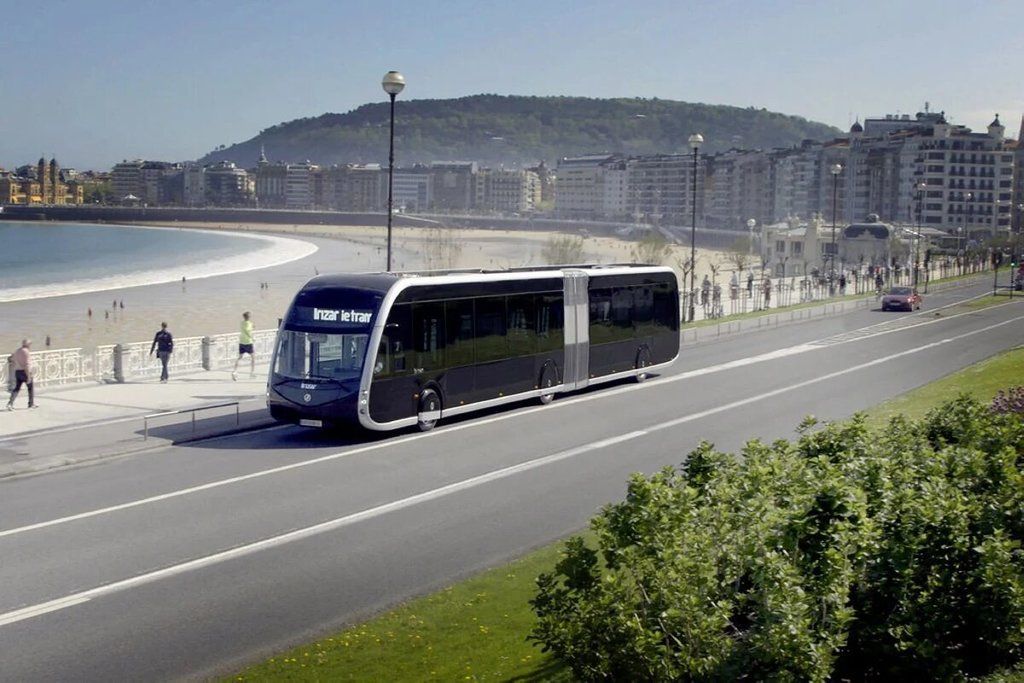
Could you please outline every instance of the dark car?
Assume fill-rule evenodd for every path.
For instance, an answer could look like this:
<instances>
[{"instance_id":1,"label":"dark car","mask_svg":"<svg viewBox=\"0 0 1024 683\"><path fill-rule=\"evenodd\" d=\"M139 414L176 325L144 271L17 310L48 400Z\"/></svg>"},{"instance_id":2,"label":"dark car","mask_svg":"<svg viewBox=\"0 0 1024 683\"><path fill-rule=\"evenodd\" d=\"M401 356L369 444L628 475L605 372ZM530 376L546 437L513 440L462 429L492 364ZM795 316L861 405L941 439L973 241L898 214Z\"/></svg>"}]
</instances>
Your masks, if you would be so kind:
<instances>
[{"instance_id":1,"label":"dark car","mask_svg":"<svg viewBox=\"0 0 1024 683\"><path fill-rule=\"evenodd\" d=\"M893 287L882 297L881 306L882 311L895 310L905 310L910 311L921 308L922 299L916 290L910 287L901 287Z\"/></svg>"}]
</instances>

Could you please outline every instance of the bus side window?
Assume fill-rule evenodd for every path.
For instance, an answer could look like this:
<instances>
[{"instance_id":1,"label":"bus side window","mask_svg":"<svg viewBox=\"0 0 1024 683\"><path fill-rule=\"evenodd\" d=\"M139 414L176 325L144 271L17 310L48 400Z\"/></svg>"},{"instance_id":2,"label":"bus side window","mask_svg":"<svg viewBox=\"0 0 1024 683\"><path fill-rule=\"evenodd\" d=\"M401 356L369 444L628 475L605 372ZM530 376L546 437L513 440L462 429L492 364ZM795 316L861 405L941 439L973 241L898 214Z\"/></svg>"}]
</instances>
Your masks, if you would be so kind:
<instances>
[{"instance_id":1,"label":"bus side window","mask_svg":"<svg viewBox=\"0 0 1024 683\"><path fill-rule=\"evenodd\" d=\"M476 325L475 336L476 358L477 363L508 358L507 336L505 327L506 317L506 297L498 296L496 297L483 297L476 300Z\"/></svg>"},{"instance_id":2,"label":"bus side window","mask_svg":"<svg viewBox=\"0 0 1024 683\"><path fill-rule=\"evenodd\" d=\"M413 322L415 350L415 358L413 370L414 374L427 371L441 369L445 367L444 353L445 349L444 304L439 302L426 302L413 304Z\"/></svg>"},{"instance_id":3,"label":"bus side window","mask_svg":"<svg viewBox=\"0 0 1024 683\"><path fill-rule=\"evenodd\" d=\"M564 348L564 327L563 323L564 313L564 303L562 294L546 294L538 296L536 312L537 318L536 328L538 341L538 352L556 351Z\"/></svg>"},{"instance_id":4,"label":"bus side window","mask_svg":"<svg viewBox=\"0 0 1024 683\"><path fill-rule=\"evenodd\" d=\"M379 347L374 369L374 377L382 377L400 376L408 374L407 351L411 337L411 312L409 304L395 306L389 315Z\"/></svg>"},{"instance_id":5,"label":"bus side window","mask_svg":"<svg viewBox=\"0 0 1024 683\"><path fill-rule=\"evenodd\" d=\"M507 331L509 346L509 351L512 357L532 355L537 352L537 340L535 306L535 297L531 294L509 296L507 302Z\"/></svg>"}]
</instances>

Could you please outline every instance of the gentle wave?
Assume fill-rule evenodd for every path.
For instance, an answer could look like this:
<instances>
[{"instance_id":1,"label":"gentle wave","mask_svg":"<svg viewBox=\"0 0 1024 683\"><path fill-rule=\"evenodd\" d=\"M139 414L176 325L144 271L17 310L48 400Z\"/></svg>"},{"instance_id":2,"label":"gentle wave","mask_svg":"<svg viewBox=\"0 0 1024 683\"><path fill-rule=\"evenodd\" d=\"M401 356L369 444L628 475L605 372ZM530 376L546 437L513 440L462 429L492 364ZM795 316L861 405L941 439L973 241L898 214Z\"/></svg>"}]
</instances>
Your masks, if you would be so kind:
<instances>
[{"instance_id":1,"label":"gentle wave","mask_svg":"<svg viewBox=\"0 0 1024 683\"><path fill-rule=\"evenodd\" d=\"M105 277L74 280L57 283L0 289L0 303L64 296L181 281L182 277L191 280L227 275L285 264L308 256L318 251L318 245L300 240L270 235L259 235L230 233L234 236L262 241L266 243L263 247L234 256L170 268L133 271ZM223 231L208 231L195 231L223 234Z\"/></svg>"}]
</instances>

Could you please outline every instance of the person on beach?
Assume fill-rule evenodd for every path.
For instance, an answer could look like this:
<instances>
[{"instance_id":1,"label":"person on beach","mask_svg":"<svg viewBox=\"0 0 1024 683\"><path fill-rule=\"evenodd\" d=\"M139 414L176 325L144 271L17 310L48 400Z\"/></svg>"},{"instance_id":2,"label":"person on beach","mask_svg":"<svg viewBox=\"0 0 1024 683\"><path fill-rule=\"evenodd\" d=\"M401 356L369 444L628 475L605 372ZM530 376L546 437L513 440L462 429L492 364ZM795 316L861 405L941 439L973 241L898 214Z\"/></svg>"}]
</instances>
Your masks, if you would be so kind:
<instances>
[{"instance_id":1,"label":"person on beach","mask_svg":"<svg viewBox=\"0 0 1024 683\"><path fill-rule=\"evenodd\" d=\"M240 328L240 333L237 359L231 375L233 381L237 381L237 372L239 363L244 355L248 353L250 360L250 377L255 379L255 367L254 344L253 338L254 326L250 312L248 311L242 313L243 318Z\"/></svg>"},{"instance_id":2,"label":"person on beach","mask_svg":"<svg viewBox=\"0 0 1024 683\"><path fill-rule=\"evenodd\" d=\"M168 380L168 364L170 357L173 352L173 336L167 329L167 322L161 322L161 329L155 335L151 345L150 356L156 349L158 358L162 365L160 382L165 384Z\"/></svg>"},{"instance_id":3,"label":"person on beach","mask_svg":"<svg viewBox=\"0 0 1024 683\"><path fill-rule=\"evenodd\" d=\"M35 370L30 351L31 340L25 338L20 346L11 357L16 383L6 407L8 411L14 410L14 402L23 384L27 385L28 391L28 408L34 408L38 407L34 399L34 390L33 379Z\"/></svg>"}]
</instances>

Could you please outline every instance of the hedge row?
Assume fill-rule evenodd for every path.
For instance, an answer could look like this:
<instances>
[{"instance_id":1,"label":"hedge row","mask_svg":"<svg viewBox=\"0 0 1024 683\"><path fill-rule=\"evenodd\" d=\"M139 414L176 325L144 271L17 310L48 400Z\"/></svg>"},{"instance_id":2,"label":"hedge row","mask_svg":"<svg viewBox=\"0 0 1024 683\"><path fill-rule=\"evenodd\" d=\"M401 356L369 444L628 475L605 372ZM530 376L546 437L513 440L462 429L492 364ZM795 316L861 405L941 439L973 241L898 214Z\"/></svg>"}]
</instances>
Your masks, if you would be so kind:
<instances>
[{"instance_id":1,"label":"hedge row","mask_svg":"<svg viewBox=\"0 0 1024 683\"><path fill-rule=\"evenodd\" d=\"M871 433L860 416L841 424L818 425L810 419L800 426L796 442L748 443L739 458L702 443L681 467L631 479L626 501L606 507L593 521L598 548L588 548L579 537L569 540L554 573L540 576L533 607L539 620L531 636L568 665L579 679L661 680L741 678L799 680L887 678L940 679L983 674L1021 659L1024 640L1024 422L1015 411L1000 412L963 396L930 413L917 424L896 417L881 433Z\"/></svg>"}]
</instances>

